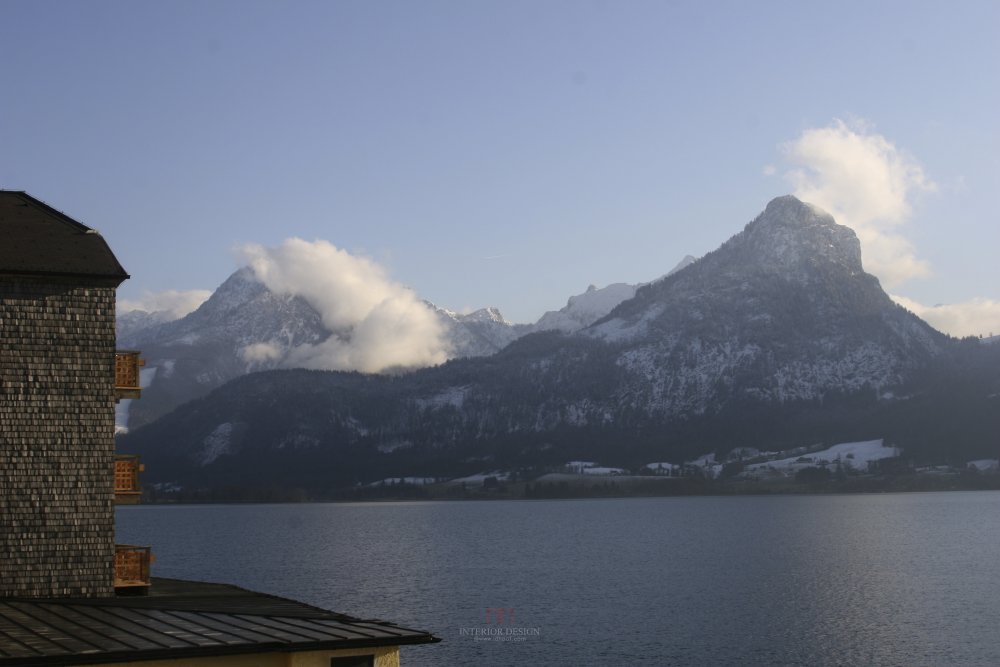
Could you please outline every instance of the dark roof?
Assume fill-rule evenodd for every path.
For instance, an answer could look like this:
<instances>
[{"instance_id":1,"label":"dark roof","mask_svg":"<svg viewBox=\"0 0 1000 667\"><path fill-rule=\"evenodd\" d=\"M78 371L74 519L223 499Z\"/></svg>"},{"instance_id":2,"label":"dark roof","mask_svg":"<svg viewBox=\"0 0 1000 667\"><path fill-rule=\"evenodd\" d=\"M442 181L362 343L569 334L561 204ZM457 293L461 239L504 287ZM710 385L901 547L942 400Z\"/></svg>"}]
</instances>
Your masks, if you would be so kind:
<instances>
[{"instance_id":1,"label":"dark roof","mask_svg":"<svg viewBox=\"0 0 1000 667\"><path fill-rule=\"evenodd\" d=\"M154 578L149 595L100 599L22 599L0 598L0 665L70 665L255 653L345 649L440 642L431 633L405 628L384 621L359 619L275 596L253 592L233 586Z\"/></svg>"},{"instance_id":2,"label":"dark roof","mask_svg":"<svg viewBox=\"0 0 1000 667\"><path fill-rule=\"evenodd\" d=\"M129 277L114 255L103 237L94 230L76 221L24 192L0 190L0 273L15 274L84 277L116 280L116 285Z\"/></svg>"}]
</instances>

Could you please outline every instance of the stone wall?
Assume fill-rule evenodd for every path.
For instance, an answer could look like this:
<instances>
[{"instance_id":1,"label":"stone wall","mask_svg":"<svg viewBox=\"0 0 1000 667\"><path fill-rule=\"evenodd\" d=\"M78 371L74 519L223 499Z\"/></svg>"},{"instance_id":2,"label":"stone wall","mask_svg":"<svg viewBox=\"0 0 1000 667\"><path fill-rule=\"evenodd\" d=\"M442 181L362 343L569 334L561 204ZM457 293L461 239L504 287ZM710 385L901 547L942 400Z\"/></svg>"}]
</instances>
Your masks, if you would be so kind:
<instances>
[{"instance_id":1,"label":"stone wall","mask_svg":"<svg viewBox=\"0 0 1000 667\"><path fill-rule=\"evenodd\" d=\"M114 420L115 286L101 286L97 278L88 287L63 279L47 280L0 275L0 596L62 597L67 596L105 597L114 595L114 518L113 495Z\"/></svg>"}]
</instances>

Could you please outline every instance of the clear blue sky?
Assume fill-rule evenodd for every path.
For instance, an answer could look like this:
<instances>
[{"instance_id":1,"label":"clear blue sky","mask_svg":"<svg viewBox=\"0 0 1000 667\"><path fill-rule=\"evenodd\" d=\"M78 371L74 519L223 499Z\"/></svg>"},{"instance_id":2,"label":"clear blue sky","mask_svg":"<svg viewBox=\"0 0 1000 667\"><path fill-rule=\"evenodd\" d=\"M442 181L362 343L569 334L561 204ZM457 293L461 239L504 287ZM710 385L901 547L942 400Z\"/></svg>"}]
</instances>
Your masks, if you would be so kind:
<instances>
[{"instance_id":1,"label":"clear blue sky","mask_svg":"<svg viewBox=\"0 0 1000 667\"><path fill-rule=\"evenodd\" d=\"M931 272L892 289L924 305L1000 299L1000 222L996 200L1000 185L1000 2L978 2L586 2L582 0L402 2L271 1L67 2L6 0L0 25L0 188L25 190L103 233L132 276L119 293L129 298L168 289L213 289L238 266L233 248L250 242L273 247L289 236L322 240L372 258L425 299L454 309L495 305L512 321L531 321L592 283L637 282L659 277L686 254L703 255L741 229L772 197L793 191L787 147L812 129L833 127L839 118L861 136L885 138L935 185L905 195L912 211L894 228Z\"/></svg>"}]
</instances>

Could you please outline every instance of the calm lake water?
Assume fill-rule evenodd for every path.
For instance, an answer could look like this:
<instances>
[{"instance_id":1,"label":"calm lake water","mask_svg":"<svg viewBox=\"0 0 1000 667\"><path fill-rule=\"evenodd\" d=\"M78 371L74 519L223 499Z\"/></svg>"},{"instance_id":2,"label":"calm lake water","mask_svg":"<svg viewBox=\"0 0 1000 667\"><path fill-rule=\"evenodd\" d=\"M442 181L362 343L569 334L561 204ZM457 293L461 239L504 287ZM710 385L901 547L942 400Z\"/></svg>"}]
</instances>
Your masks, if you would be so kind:
<instances>
[{"instance_id":1,"label":"calm lake water","mask_svg":"<svg viewBox=\"0 0 1000 667\"><path fill-rule=\"evenodd\" d=\"M152 545L157 558L153 575L233 583L362 617L375 617L433 632L445 641L435 645L402 648L403 665L964 665L1000 665L1000 492L758 497L702 497L605 500L375 503L357 504L152 506L118 507L118 542ZM487 609L510 609L502 627L521 628L519 641L477 641L468 628L499 627Z\"/></svg>"}]
</instances>

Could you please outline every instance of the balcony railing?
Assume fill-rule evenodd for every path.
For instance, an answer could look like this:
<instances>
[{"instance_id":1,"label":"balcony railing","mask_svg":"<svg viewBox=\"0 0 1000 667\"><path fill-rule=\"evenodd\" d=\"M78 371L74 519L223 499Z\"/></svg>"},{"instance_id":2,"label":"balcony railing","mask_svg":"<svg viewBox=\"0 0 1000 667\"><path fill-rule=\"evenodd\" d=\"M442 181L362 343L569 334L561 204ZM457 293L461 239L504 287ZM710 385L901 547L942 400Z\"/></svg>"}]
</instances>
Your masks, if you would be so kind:
<instances>
[{"instance_id":1,"label":"balcony railing","mask_svg":"<svg viewBox=\"0 0 1000 667\"><path fill-rule=\"evenodd\" d=\"M116 504L135 504L139 502L141 494L141 489L139 483L139 473L143 471L144 467L137 455L115 455L114 486Z\"/></svg>"},{"instance_id":2,"label":"balcony railing","mask_svg":"<svg viewBox=\"0 0 1000 667\"><path fill-rule=\"evenodd\" d=\"M145 361L139 357L140 352L123 350L115 352L115 400L128 399L138 399L141 393L139 368L145 365Z\"/></svg>"},{"instance_id":3,"label":"balcony railing","mask_svg":"<svg viewBox=\"0 0 1000 667\"><path fill-rule=\"evenodd\" d=\"M150 551L150 547L117 544L115 548L115 589L124 592L143 592L150 584L150 567L153 557Z\"/></svg>"}]
</instances>

